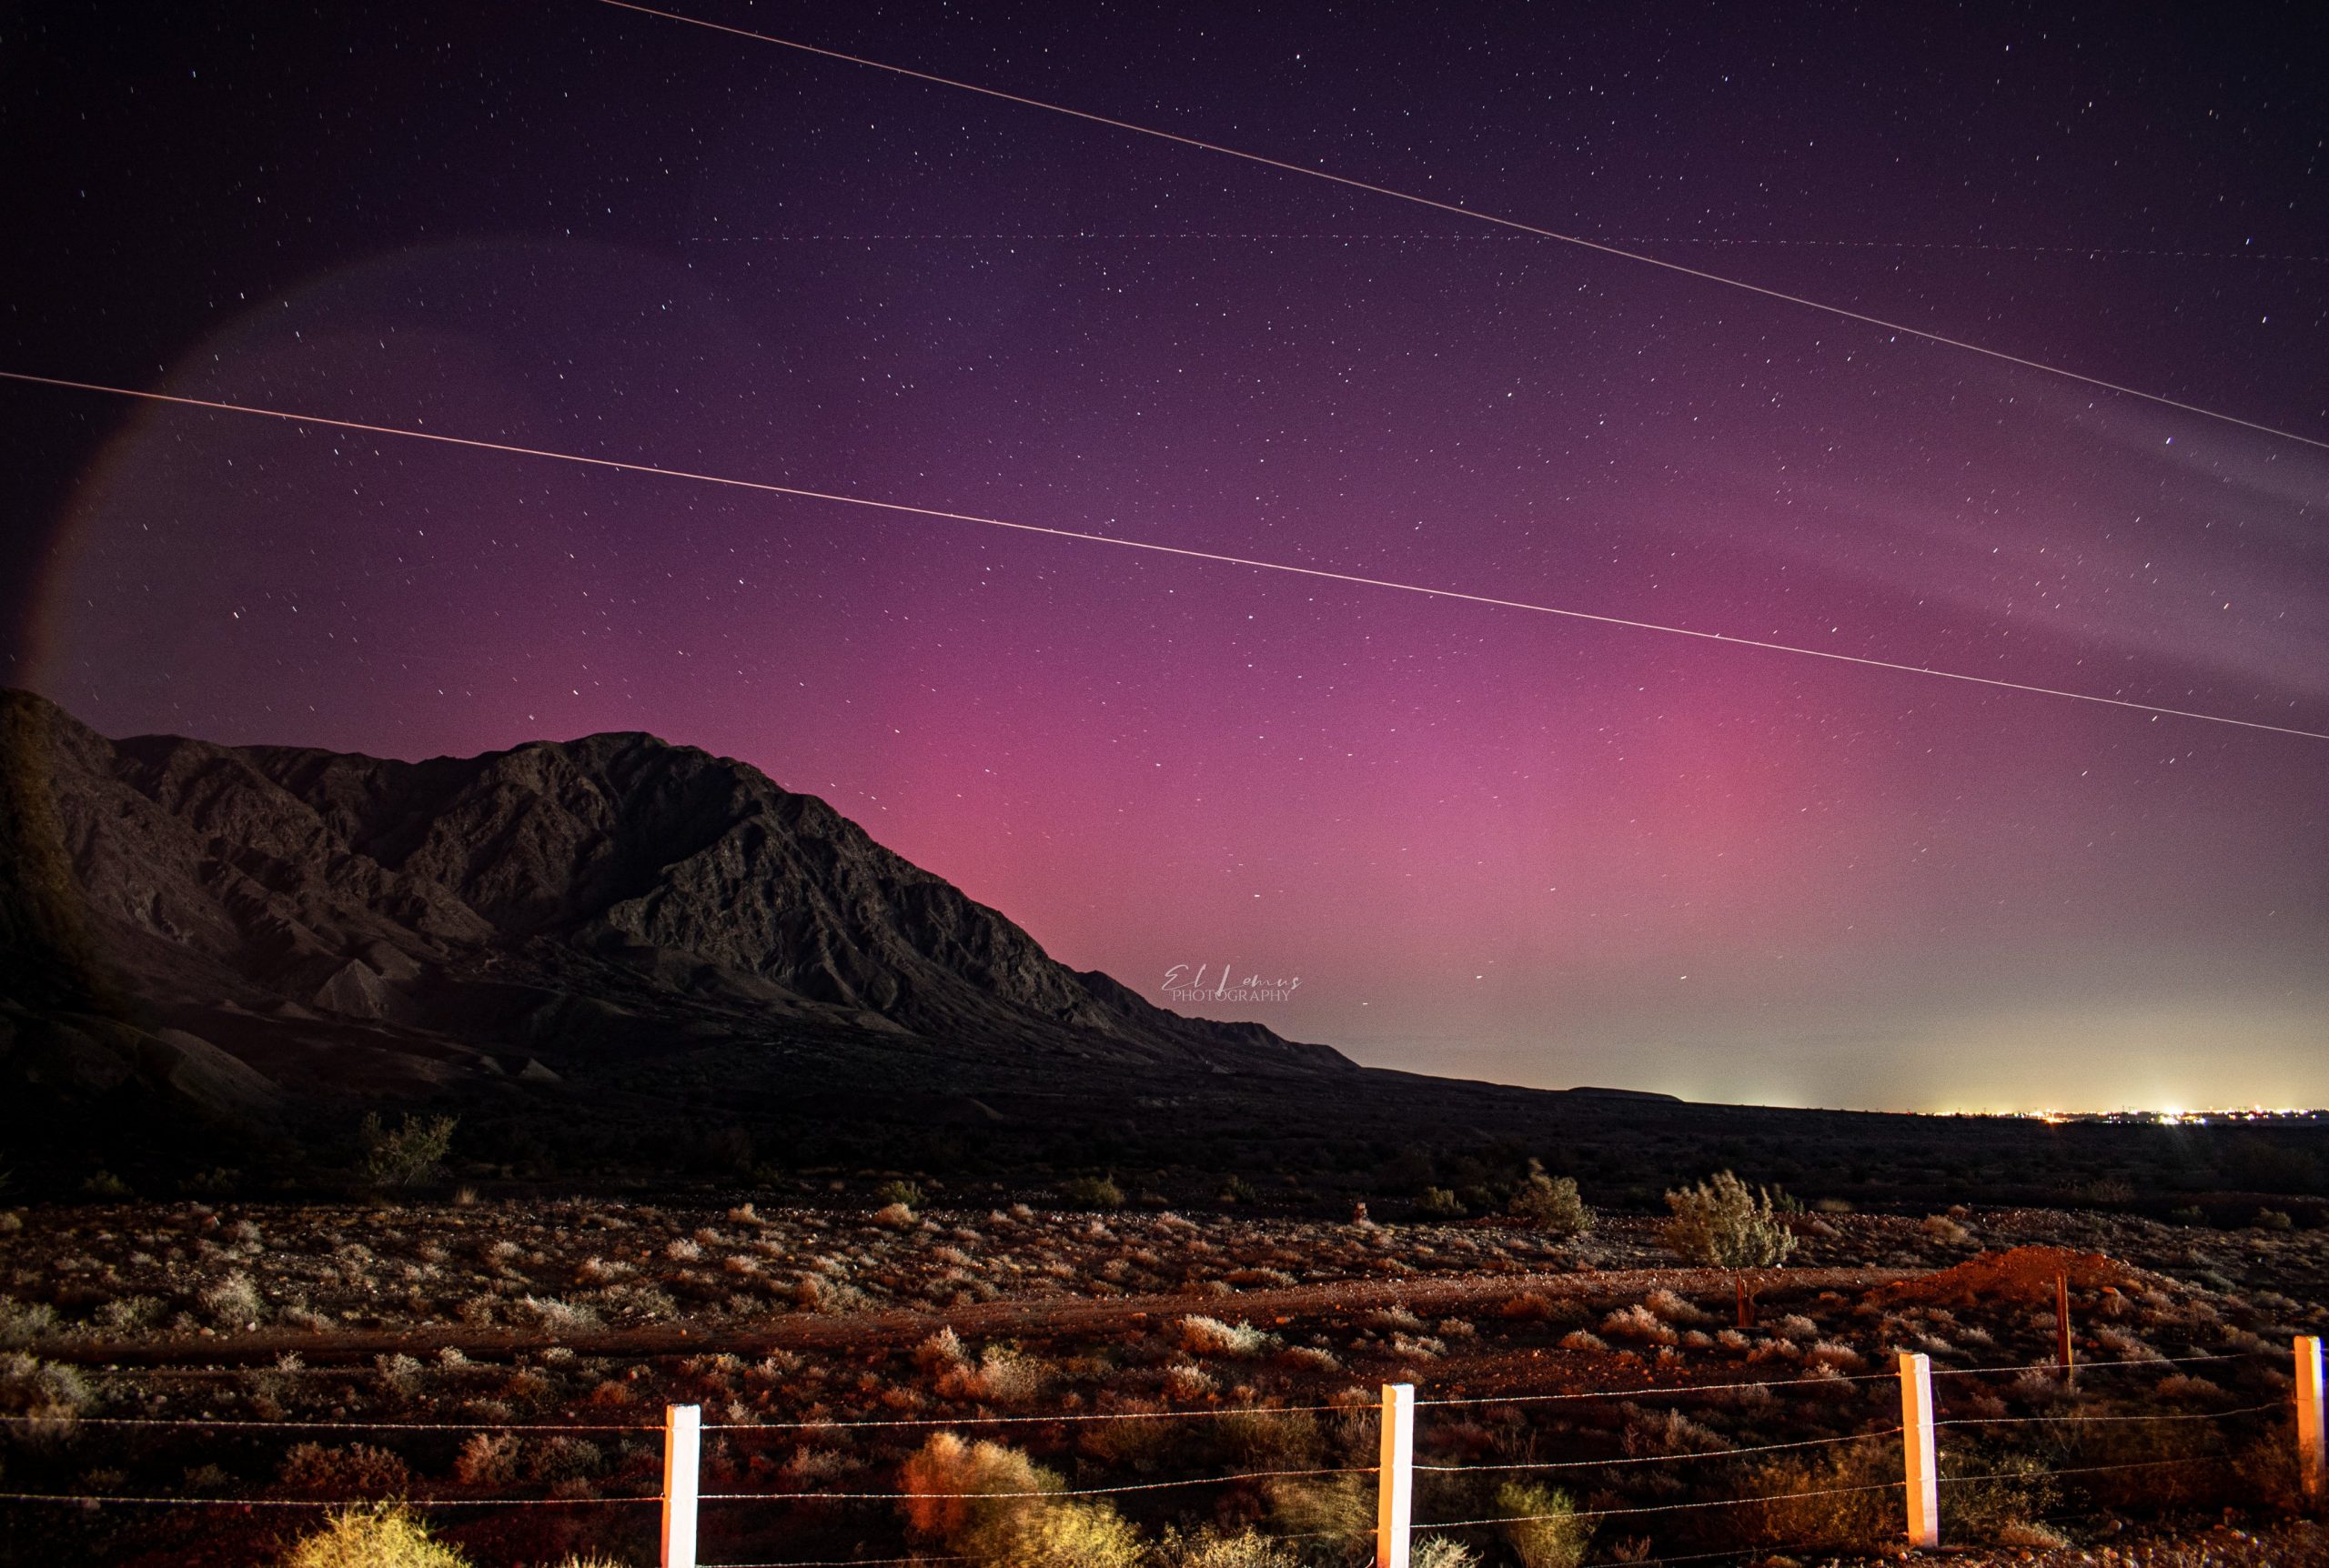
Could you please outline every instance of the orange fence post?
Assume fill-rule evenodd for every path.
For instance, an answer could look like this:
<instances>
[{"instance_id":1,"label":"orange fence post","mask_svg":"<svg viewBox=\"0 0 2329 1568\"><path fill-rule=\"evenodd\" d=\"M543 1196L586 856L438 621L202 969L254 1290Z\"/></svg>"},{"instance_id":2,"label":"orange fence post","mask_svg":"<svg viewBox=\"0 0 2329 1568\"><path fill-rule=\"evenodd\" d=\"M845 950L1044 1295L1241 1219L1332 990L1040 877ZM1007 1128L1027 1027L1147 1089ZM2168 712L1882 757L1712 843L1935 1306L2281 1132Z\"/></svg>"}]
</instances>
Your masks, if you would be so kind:
<instances>
[{"instance_id":1,"label":"orange fence post","mask_svg":"<svg viewBox=\"0 0 2329 1568\"><path fill-rule=\"evenodd\" d=\"M2074 1376L2074 1350L2072 1332L2069 1297L2066 1274L2057 1273L2057 1320L2058 1360L2066 1385Z\"/></svg>"},{"instance_id":2,"label":"orange fence post","mask_svg":"<svg viewBox=\"0 0 2329 1568\"><path fill-rule=\"evenodd\" d=\"M695 1568L701 1433L701 1409L700 1405L668 1405L666 1411L660 1549L660 1568Z\"/></svg>"},{"instance_id":3,"label":"orange fence post","mask_svg":"<svg viewBox=\"0 0 2329 1568\"><path fill-rule=\"evenodd\" d=\"M1382 1384L1378 1505L1376 1568L1410 1568L1410 1529L1412 1510L1415 1389L1413 1384Z\"/></svg>"},{"instance_id":4,"label":"orange fence post","mask_svg":"<svg viewBox=\"0 0 2329 1568\"><path fill-rule=\"evenodd\" d=\"M2299 1467L2304 1494L2316 1505L2329 1499L2329 1448L2324 1448L2324 1361L2322 1338L2315 1336L2298 1336L2294 1341L2295 1400Z\"/></svg>"},{"instance_id":5,"label":"orange fence post","mask_svg":"<svg viewBox=\"0 0 2329 1568\"><path fill-rule=\"evenodd\" d=\"M1902 1352L1899 1352L1905 1465L1907 1533L1910 1543L1917 1548L1939 1546L1937 1464L1930 1362L1924 1353Z\"/></svg>"}]
</instances>

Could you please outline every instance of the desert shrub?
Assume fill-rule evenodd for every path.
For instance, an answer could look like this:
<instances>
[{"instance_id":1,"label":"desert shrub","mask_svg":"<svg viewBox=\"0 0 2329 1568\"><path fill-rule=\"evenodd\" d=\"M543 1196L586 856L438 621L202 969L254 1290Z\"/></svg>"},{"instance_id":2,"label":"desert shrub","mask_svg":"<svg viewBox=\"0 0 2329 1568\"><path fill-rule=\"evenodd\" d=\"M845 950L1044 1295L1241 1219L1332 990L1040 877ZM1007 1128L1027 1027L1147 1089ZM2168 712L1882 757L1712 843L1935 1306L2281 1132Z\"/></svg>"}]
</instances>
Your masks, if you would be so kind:
<instances>
[{"instance_id":1,"label":"desert shrub","mask_svg":"<svg viewBox=\"0 0 2329 1568\"><path fill-rule=\"evenodd\" d=\"M1971 1232L1950 1216L1943 1214L1935 1214L1927 1217L1921 1223L1921 1230L1928 1239L1947 1245L1964 1245L1972 1240Z\"/></svg>"},{"instance_id":2,"label":"desert shrub","mask_svg":"<svg viewBox=\"0 0 2329 1568\"><path fill-rule=\"evenodd\" d=\"M536 1448L527 1470L531 1480L547 1484L587 1479L601 1473L607 1467L604 1452L597 1444L575 1436L562 1434L549 1437Z\"/></svg>"},{"instance_id":3,"label":"desert shrub","mask_svg":"<svg viewBox=\"0 0 2329 1568\"><path fill-rule=\"evenodd\" d=\"M70 1366L44 1362L23 1352L0 1352L0 1413L49 1420L66 1420L81 1412L90 1402L90 1392L79 1371Z\"/></svg>"},{"instance_id":4,"label":"desert shrub","mask_svg":"<svg viewBox=\"0 0 2329 1568\"><path fill-rule=\"evenodd\" d=\"M495 1490L508 1485L515 1479L521 1442L516 1433L492 1433L479 1432L468 1438L454 1463L454 1477L461 1485Z\"/></svg>"},{"instance_id":5,"label":"desert shrub","mask_svg":"<svg viewBox=\"0 0 2329 1568\"><path fill-rule=\"evenodd\" d=\"M1318 1463L1325 1438L1315 1415L1307 1412L1262 1408L1226 1411L1212 1426L1215 1439L1240 1469L1296 1469Z\"/></svg>"},{"instance_id":6,"label":"desert shrub","mask_svg":"<svg viewBox=\"0 0 2329 1568\"><path fill-rule=\"evenodd\" d=\"M912 1181L893 1180L882 1183L876 1191L874 1195L878 1202L883 1205L901 1204L912 1209L918 1209L924 1205L925 1195L922 1188Z\"/></svg>"},{"instance_id":7,"label":"desert shrub","mask_svg":"<svg viewBox=\"0 0 2329 1568\"><path fill-rule=\"evenodd\" d=\"M1146 1555L1138 1533L1109 1503L1074 1502L1037 1503L1031 1508L993 1514L959 1543L973 1563L997 1568L1135 1568Z\"/></svg>"},{"instance_id":8,"label":"desert shrub","mask_svg":"<svg viewBox=\"0 0 2329 1568\"><path fill-rule=\"evenodd\" d=\"M1478 1553L1471 1547L1447 1536L1427 1536L1414 1542L1410 1560L1412 1568L1474 1568L1479 1562Z\"/></svg>"},{"instance_id":9,"label":"desert shrub","mask_svg":"<svg viewBox=\"0 0 2329 1568\"><path fill-rule=\"evenodd\" d=\"M1322 1480L1278 1480L1268 1483L1272 1517L1290 1534L1364 1538L1375 1529L1376 1499L1373 1481L1364 1476L1348 1475Z\"/></svg>"},{"instance_id":10,"label":"desert shrub","mask_svg":"<svg viewBox=\"0 0 2329 1568\"><path fill-rule=\"evenodd\" d=\"M329 1515L321 1527L297 1542L282 1560L282 1568L469 1568L469 1558L433 1540L423 1523L397 1505L347 1509Z\"/></svg>"},{"instance_id":11,"label":"desert shrub","mask_svg":"<svg viewBox=\"0 0 2329 1568\"><path fill-rule=\"evenodd\" d=\"M943 1326L938 1331L928 1336L915 1347L912 1356L915 1365L926 1372L937 1373L966 1364L969 1358L961 1340L951 1326Z\"/></svg>"},{"instance_id":12,"label":"desert shrub","mask_svg":"<svg viewBox=\"0 0 2329 1568\"><path fill-rule=\"evenodd\" d=\"M1735 1515L1741 1543L1761 1545L1870 1550L1890 1543L1900 1532L1901 1451L1897 1442L1852 1443L1812 1456L1785 1455L1741 1465L1729 1494L1756 1500L1725 1513Z\"/></svg>"},{"instance_id":13,"label":"desert shrub","mask_svg":"<svg viewBox=\"0 0 2329 1568\"><path fill-rule=\"evenodd\" d=\"M1249 1528L1232 1534L1208 1528L1187 1537L1169 1529L1157 1552L1160 1568L1302 1568L1303 1559L1292 1549ZM1413 1560L1420 1566L1422 1560L1419 1554Z\"/></svg>"},{"instance_id":14,"label":"desert shrub","mask_svg":"<svg viewBox=\"0 0 2329 1568\"><path fill-rule=\"evenodd\" d=\"M1120 1209L1126 1201L1123 1188L1110 1176L1086 1176L1073 1179L1063 1184L1061 1192L1070 1202L1103 1209Z\"/></svg>"},{"instance_id":15,"label":"desert shrub","mask_svg":"<svg viewBox=\"0 0 2329 1568\"><path fill-rule=\"evenodd\" d=\"M1727 1170L1699 1185L1666 1192L1665 1197L1672 1216L1661 1230L1662 1242L1682 1258L1708 1265L1731 1268L1772 1266L1782 1262L1794 1248L1797 1238L1775 1213L1769 1191L1750 1188Z\"/></svg>"},{"instance_id":16,"label":"desert shrub","mask_svg":"<svg viewBox=\"0 0 2329 1568\"><path fill-rule=\"evenodd\" d=\"M408 1489L412 1476L404 1460L391 1451L362 1444L330 1447L306 1442L290 1448L279 1469L279 1482L289 1490L324 1495L348 1494L382 1498L400 1496Z\"/></svg>"},{"instance_id":17,"label":"desert shrub","mask_svg":"<svg viewBox=\"0 0 2329 1568\"><path fill-rule=\"evenodd\" d=\"M1060 1490L1063 1484L1056 1475L1037 1466L1024 1452L988 1440L968 1442L950 1431L933 1433L905 1462L901 1473L902 1509L910 1529L919 1535L951 1543L967 1533L979 1518L1003 1505Z\"/></svg>"},{"instance_id":18,"label":"desert shrub","mask_svg":"<svg viewBox=\"0 0 2329 1568\"><path fill-rule=\"evenodd\" d=\"M422 1117L407 1112L393 1131L387 1127L378 1112L368 1112L358 1133L361 1154L358 1171L367 1182L377 1187L401 1187L418 1184L436 1174L447 1154L459 1120L448 1115Z\"/></svg>"},{"instance_id":19,"label":"desert shrub","mask_svg":"<svg viewBox=\"0 0 2329 1568\"><path fill-rule=\"evenodd\" d=\"M96 1319L100 1327L114 1332L135 1332L149 1328L160 1318L165 1304L158 1299L148 1295L132 1295L107 1302L96 1309Z\"/></svg>"},{"instance_id":20,"label":"desert shrub","mask_svg":"<svg viewBox=\"0 0 2329 1568\"><path fill-rule=\"evenodd\" d=\"M19 1350L55 1332L57 1320L54 1309L44 1303L21 1303L9 1297L0 1296L0 1350Z\"/></svg>"},{"instance_id":21,"label":"desert shrub","mask_svg":"<svg viewBox=\"0 0 2329 1568\"><path fill-rule=\"evenodd\" d=\"M1437 1218L1461 1218L1467 1211L1451 1189L1427 1186L1416 1201L1416 1211L1420 1215Z\"/></svg>"},{"instance_id":22,"label":"desert shrub","mask_svg":"<svg viewBox=\"0 0 2329 1568\"><path fill-rule=\"evenodd\" d=\"M873 1223L891 1229L902 1230L912 1226L917 1219L913 1211L902 1201L892 1201L877 1210L871 1217Z\"/></svg>"},{"instance_id":23,"label":"desert shrub","mask_svg":"<svg viewBox=\"0 0 2329 1568\"><path fill-rule=\"evenodd\" d=\"M2293 1220L2288 1211L2266 1208L2259 1210L2252 1222L2253 1228L2263 1231L2287 1231L2293 1228Z\"/></svg>"},{"instance_id":24,"label":"desert shrub","mask_svg":"<svg viewBox=\"0 0 2329 1568\"><path fill-rule=\"evenodd\" d=\"M1202 1315L1192 1315L1180 1319L1175 1326L1175 1337L1183 1347L1194 1352L1244 1357L1259 1355L1278 1343L1276 1337L1243 1321L1234 1327L1217 1319Z\"/></svg>"},{"instance_id":25,"label":"desert shrub","mask_svg":"<svg viewBox=\"0 0 2329 1568\"><path fill-rule=\"evenodd\" d=\"M1551 1178L1538 1162L1532 1160L1529 1176L1507 1205L1509 1213L1538 1230L1567 1236L1583 1235L1591 1231L1597 1223L1594 1212L1582 1200L1576 1181L1570 1177Z\"/></svg>"},{"instance_id":26,"label":"desert shrub","mask_svg":"<svg viewBox=\"0 0 2329 1568\"><path fill-rule=\"evenodd\" d=\"M133 1196L132 1188L122 1179L107 1170L100 1169L82 1182L81 1191L86 1196L101 1201L117 1201Z\"/></svg>"},{"instance_id":27,"label":"desert shrub","mask_svg":"<svg viewBox=\"0 0 2329 1568\"><path fill-rule=\"evenodd\" d=\"M1513 1483L1501 1484L1496 1495L1496 1512L1506 1520L1500 1531L1522 1568L1576 1568L1583 1562L1593 1531L1593 1523L1577 1517L1577 1506L1567 1493L1537 1483Z\"/></svg>"},{"instance_id":28,"label":"desert shrub","mask_svg":"<svg viewBox=\"0 0 2329 1568\"><path fill-rule=\"evenodd\" d=\"M1636 1304L1612 1311L1601 1325L1601 1333L1611 1337L1639 1340L1645 1342L1666 1345L1678 1344L1680 1336L1677 1331L1643 1305Z\"/></svg>"},{"instance_id":29,"label":"desert shrub","mask_svg":"<svg viewBox=\"0 0 2329 1568\"><path fill-rule=\"evenodd\" d=\"M1009 1346L989 1345L983 1349L975 1365L965 1360L939 1372L937 1392L950 1398L990 1401L1004 1404L1023 1402L1038 1396L1054 1370L1041 1358Z\"/></svg>"},{"instance_id":30,"label":"desert shrub","mask_svg":"<svg viewBox=\"0 0 2329 1568\"><path fill-rule=\"evenodd\" d=\"M2008 1530L2042 1519L2059 1502L2058 1490L2044 1463L2032 1454L1983 1452L1974 1450L1950 1454L1941 1468L1941 1528L1944 1539L1999 1542L2002 1544L2028 1544L2005 1540Z\"/></svg>"},{"instance_id":31,"label":"desert shrub","mask_svg":"<svg viewBox=\"0 0 2329 1568\"><path fill-rule=\"evenodd\" d=\"M521 1305L533 1317L539 1328L554 1332L570 1332L591 1330L600 1326L599 1315L590 1307L568 1302L557 1297L538 1298L528 1294L521 1299Z\"/></svg>"},{"instance_id":32,"label":"desert shrub","mask_svg":"<svg viewBox=\"0 0 2329 1568\"><path fill-rule=\"evenodd\" d=\"M1644 1298L1643 1306L1664 1322L1688 1327L1708 1326L1719 1321L1716 1316L1695 1306L1669 1289L1659 1288L1651 1290Z\"/></svg>"}]
</instances>

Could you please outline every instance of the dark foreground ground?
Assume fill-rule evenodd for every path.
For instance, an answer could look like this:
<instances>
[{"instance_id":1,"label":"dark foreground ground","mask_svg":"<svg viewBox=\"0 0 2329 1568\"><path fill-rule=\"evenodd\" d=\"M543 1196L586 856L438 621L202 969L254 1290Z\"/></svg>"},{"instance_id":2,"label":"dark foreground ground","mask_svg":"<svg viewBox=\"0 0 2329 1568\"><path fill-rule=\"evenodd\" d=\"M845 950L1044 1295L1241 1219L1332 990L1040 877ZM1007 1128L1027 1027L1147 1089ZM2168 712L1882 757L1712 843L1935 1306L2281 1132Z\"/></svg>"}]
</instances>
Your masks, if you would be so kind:
<instances>
[{"instance_id":1,"label":"dark foreground ground","mask_svg":"<svg viewBox=\"0 0 2329 1568\"><path fill-rule=\"evenodd\" d=\"M1861 1561L1900 1539L1898 1350L1931 1357L1943 1428L1944 1538L1973 1563L2293 1563L2324 1561L2320 1530L2297 1519L2290 1433L2289 1337L2328 1328L2329 1230L2211 1226L2086 1211L1986 1207L1926 1214L1801 1213L1788 1266L1746 1275L1680 1266L1648 1219L1618 1217L1571 1238L1487 1220L1386 1223L1236 1212L1064 1207L1032 1191L860 1191L848 1183L710 1201L136 1202L31 1208L0 1220L0 1400L8 1414L0 1487L86 1503L0 1503L0 1560L235 1565L274 1561L327 1503L402 1495L477 1564L650 1561L664 1404L704 1407L706 1563L961 1558L961 1545L916 1529L911 1466L938 1432L991 1440L1119 1512L1157 1568L1290 1568L1360 1562L1371 1519L1376 1389L1388 1380L1418 1385L1418 1521L1497 1520L1527 1506L1514 1483L1555 1488L1585 1529L1583 1562ZM1437 1531L1482 1565L1528 1562L1493 1523ZM2056 1277L2069 1283L2077 1377L2054 1367Z\"/></svg>"}]
</instances>

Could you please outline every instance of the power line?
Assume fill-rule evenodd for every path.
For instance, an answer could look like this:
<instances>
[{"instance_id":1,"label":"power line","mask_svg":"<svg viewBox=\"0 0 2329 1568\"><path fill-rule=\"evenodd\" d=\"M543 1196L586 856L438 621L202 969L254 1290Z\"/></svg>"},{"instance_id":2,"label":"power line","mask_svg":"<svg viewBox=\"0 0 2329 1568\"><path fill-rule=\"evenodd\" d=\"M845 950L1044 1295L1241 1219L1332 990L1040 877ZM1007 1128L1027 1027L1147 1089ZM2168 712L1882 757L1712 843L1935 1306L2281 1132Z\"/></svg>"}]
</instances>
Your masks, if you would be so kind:
<instances>
[{"instance_id":1,"label":"power line","mask_svg":"<svg viewBox=\"0 0 2329 1568\"><path fill-rule=\"evenodd\" d=\"M0 379L184 407L269 417L286 422L431 442L440 445L558 461L588 467L989 527L1417 595L1803 657L1979 686L2327 741L2325 732L1933 668L1332 570L845 494L421 430L0 369Z\"/></svg>"},{"instance_id":2,"label":"power line","mask_svg":"<svg viewBox=\"0 0 2329 1568\"><path fill-rule=\"evenodd\" d=\"M1032 107L1306 176L1640 263L2055 376L2329 451L2329 439L2310 437L1961 339L1591 239L1331 172L1124 120L779 36L622 0L600 0L600 4Z\"/></svg>"}]
</instances>

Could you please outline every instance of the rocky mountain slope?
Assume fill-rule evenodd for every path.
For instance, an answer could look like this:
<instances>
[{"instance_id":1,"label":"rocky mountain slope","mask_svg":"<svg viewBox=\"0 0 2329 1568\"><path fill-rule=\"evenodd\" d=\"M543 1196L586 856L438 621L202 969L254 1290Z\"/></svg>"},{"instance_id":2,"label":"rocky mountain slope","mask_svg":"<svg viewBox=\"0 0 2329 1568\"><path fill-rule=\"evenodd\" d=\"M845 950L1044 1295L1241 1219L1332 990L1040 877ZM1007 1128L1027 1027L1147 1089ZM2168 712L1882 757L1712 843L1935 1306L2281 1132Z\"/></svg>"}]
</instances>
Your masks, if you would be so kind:
<instances>
[{"instance_id":1,"label":"rocky mountain slope","mask_svg":"<svg viewBox=\"0 0 2329 1568\"><path fill-rule=\"evenodd\" d=\"M163 735L109 741L35 695L0 692L13 824L0 842L0 930L14 976L0 1020L12 1075L64 1094L150 1080L217 1114L250 1118L301 1096L427 1092L472 1079L546 1081L674 1045L895 1037L962 1060L1119 1066L1194 1076L1331 1076L1357 1070L1330 1048L1289 1042L1259 1026L1192 1020L1155 1007L1105 975L1065 968L1008 919L883 848L822 800L784 789L748 765L632 733L415 763L288 748L233 748Z\"/></svg>"}]
</instances>

